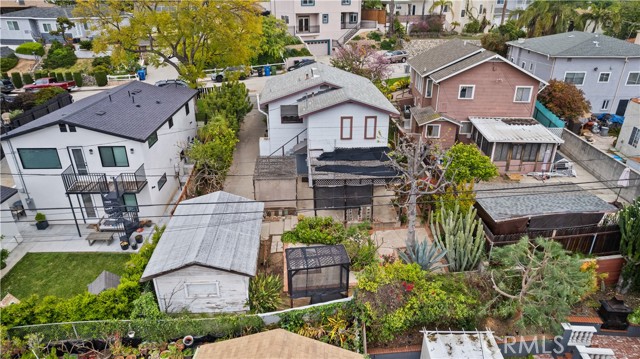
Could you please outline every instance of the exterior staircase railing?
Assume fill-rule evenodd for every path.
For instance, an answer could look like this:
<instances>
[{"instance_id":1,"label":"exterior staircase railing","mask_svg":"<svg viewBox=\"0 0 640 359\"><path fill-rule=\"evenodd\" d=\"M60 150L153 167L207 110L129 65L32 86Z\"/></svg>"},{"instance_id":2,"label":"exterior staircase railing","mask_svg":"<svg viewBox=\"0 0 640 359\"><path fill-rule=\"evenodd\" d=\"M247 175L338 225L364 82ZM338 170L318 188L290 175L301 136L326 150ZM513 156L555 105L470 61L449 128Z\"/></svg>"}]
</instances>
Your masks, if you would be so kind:
<instances>
[{"instance_id":1,"label":"exterior staircase railing","mask_svg":"<svg viewBox=\"0 0 640 359\"><path fill-rule=\"evenodd\" d=\"M285 147L289 144L294 140L296 141L296 145L300 143L300 136L308 130L306 128L303 130L281 146L270 154L268 157L270 157L281 151L282 153L282 157L286 155L285 151Z\"/></svg>"}]
</instances>

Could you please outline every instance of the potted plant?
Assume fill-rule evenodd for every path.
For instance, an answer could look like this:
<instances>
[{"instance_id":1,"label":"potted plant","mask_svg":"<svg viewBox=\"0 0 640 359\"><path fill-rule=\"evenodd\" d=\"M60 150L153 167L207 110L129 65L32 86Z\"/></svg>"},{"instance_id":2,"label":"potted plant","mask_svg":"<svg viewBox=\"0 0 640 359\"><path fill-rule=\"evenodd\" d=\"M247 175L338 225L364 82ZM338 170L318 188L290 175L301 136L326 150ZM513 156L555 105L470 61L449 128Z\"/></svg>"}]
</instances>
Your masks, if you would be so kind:
<instances>
[{"instance_id":1,"label":"potted plant","mask_svg":"<svg viewBox=\"0 0 640 359\"><path fill-rule=\"evenodd\" d=\"M135 236L135 241L139 244L141 244L143 241L143 236L139 234Z\"/></svg>"},{"instance_id":2,"label":"potted plant","mask_svg":"<svg viewBox=\"0 0 640 359\"><path fill-rule=\"evenodd\" d=\"M186 348L182 353L184 359L192 359L194 354L194 352L192 348Z\"/></svg>"},{"instance_id":3,"label":"potted plant","mask_svg":"<svg viewBox=\"0 0 640 359\"><path fill-rule=\"evenodd\" d=\"M138 247L138 243L135 241L134 240L131 244L131 248L134 250L136 250Z\"/></svg>"},{"instance_id":4,"label":"potted plant","mask_svg":"<svg viewBox=\"0 0 640 359\"><path fill-rule=\"evenodd\" d=\"M183 344L187 347L191 347L193 345L194 341L194 340L193 336L189 335L188 335L183 338Z\"/></svg>"},{"instance_id":5,"label":"potted plant","mask_svg":"<svg viewBox=\"0 0 640 359\"><path fill-rule=\"evenodd\" d=\"M122 250L127 250L129 247L129 241L127 240L122 240L121 239L120 244Z\"/></svg>"},{"instance_id":6,"label":"potted plant","mask_svg":"<svg viewBox=\"0 0 640 359\"><path fill-rule=\"evenodd\" d=\"M45 215L43 213L39 212L38 212L35 217L36 222L36 226L38 230L42 230L46 229L49 225Z\"/></svg>"}]
</instances>

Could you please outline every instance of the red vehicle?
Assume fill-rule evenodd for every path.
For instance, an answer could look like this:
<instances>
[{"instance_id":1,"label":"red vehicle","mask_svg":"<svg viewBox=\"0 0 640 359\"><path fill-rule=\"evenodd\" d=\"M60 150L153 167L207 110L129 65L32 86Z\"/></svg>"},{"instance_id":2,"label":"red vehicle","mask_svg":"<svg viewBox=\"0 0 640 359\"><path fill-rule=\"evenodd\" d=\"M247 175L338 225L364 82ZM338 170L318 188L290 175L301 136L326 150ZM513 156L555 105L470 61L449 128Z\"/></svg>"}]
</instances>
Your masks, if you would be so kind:
<instances>
[{"instance_id":1,"label":"red vehicle","mask_svg":"<svg viewBox=\"0 0 640 359\"><path fill-rule=\"evenodd\" d=\"M46 77L42 78L36 80L33 84L23 86L23 89L27 92L35 92L42 88L55 87L59 87L69 91L77 87L75 81L71 81L57 82L56 78L52 77Z\"/></svg>"}]
</instances>

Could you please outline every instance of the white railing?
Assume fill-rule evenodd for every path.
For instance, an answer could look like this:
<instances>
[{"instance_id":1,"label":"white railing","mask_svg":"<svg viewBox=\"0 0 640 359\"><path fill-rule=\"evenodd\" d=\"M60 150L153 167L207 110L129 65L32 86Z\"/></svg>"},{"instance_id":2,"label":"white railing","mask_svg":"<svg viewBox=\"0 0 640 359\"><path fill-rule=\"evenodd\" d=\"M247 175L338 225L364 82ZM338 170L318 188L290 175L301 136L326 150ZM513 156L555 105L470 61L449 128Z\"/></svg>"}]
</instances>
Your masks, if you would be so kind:
<instances>
[{"instance_id":1,"label":"white railing","mask_svg":"<svg viewBox=\"0 0 640 359\"><path fill-rule=\"evenodd\" d=\"M108 82L109 81L127 81L136 80L138 79L137 75L133 74L127 74L125 75L107 75Z\"/></svg>"},{"instance_id":2,"label":"white railing","mask_svg":"<svg viewBox=\"0 0 640 359\"><path fill-rule=\"evenodd\" d=\"M579 359L616 359L615 354L612 349L602 348L588 348L579 344L576 348L579 355Z\"/></svg>"},{"instance_id":3,"label":"white railing","mask_svg":"<svg viewBox=\"0 0 640 359\"><path fill-rule=\"evenodd\" d=\"M580 326L572 325L568 323L562 323L563 329L571 332L568 343L569 346L583 346L587 347L591 345L593 334L597 333L597 329L592 326Z\"/></svg>"}]
</instances>

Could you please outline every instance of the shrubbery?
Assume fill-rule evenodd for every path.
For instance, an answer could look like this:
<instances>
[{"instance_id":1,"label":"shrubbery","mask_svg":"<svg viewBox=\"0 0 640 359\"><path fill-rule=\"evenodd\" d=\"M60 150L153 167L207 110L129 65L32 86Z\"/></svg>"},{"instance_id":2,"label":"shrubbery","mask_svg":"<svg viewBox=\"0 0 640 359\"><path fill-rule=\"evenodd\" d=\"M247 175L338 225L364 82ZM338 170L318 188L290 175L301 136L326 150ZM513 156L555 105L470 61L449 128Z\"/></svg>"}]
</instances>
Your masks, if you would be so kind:
<instances>
[{"instance_id":1,"label":"shrubbery","mask_svg":"<svg viewBox=\"0 0 640 359\"><path fill-rule=\"evenodd\" d=\"M32 74L27 73L23 73L22 76L22 80L25 85L33 84L34 81L31 75Z\"/></svg>"},{"instance_id":2,"label":"shrubbery","mask_svg":"<svg viewBox=\"0 0 640 359\"><path fill-rule=\"evenodd\" d=\"M377 41L381 41L382 37L382 34L378 31L372 31L367 34L367 38L371 40Z\"/></svg>"},{"instance_id":3,"label":"shrubbery","mask_svg":"<svg viewBox=\"0 0 640 359\"><path fill-rule=\"evenodd\" d=\"M81 40L79 43L79 45L80 49L85 50L92 50L93 46L93 44L91 40Z\"/></svg>"},{"instance_id":4,"label":"shrubbery","mask_svg":"<svg viewBox=\"0 0 640 359\"><path fill-rule=\"evenodd\" d=\"M71 45L63 45L55 40L49 49L48 54L43 63L43 68L47 68L51 69L58 68L68 68L72 66L76 63L77 59L75 52L75 48Z\"/></svg>"},{"instance_id":5,"label":"shrubbery","mask_svg":"<svg viewBox=\"0 0 640 359\"><path fill-rule=\"evenodd\" d=\"M305 47L299 49L291 48L286 48L284 54L284 58L295 57L308 56L312 56L312 55L309 50Z\"/></svg>"},{"instance_id":6,"label":"shrubbery","mask_svg":"<svg viewBox=\"0 0 640 359\"><path fill-rule=\"evenodd\" d=\"M51 99L62 93L66 93L67 91L62 88L58 87L47 87L49 88L44 88L35 93L35 106L40 105L45 103Z\"/></svg>"},{"instance_id":7,"label":"shrubbery","mask_svg":"<svg viewBox=\"0 0 640 359\"><path fill-rule=\"evenodd\" d=\"M18 63L19 61L18 57L14 54L10 54L9 56L0 58L0 71L5 72L10 70L15 67Z\"/></svg>"},{"instance_id":8,"label":"shrubbery","mask_svg":"<svg viewBox=\"0 0 640 359\"><path fill-rule=\"evenodd\" d=\"M21 74L16 72L12 73L11 74L11 78L13 85L14 83L15 88L19 88L18 89L23 87L23 83L22 81Z\"/></svg>"},{"instance_id":9,"label":"shrubbery","mask_svg":"<svg viewBox=\"0 0 640 359\"><path fill-rule=\"evenodd\" d=\"M138 282L164 230L164 227L156 229L151 242L142 246L138 253L132 254L130 259L127 263L125 271L117 288L108 289L97 295L92 294L88 292L66 299L51 296L47 296L41 299L35 295L18 303L2 309L0 318L1 324L10 327L22 325L75 321L98 320L129 319L133 308L133 302L140 297L144 287Z\"/></svg>"},{"instance_id":10,"label":"shrubbery","mask_svg":"<svg viewBox=\"0 0 640 359\"><path fill-rule=\"evenodd\" d=\"M45 52L43 45L39 43L35 42L28 42L20 45L16 48L15 52L20 54L27 55L33 55L35 52L35 55L42 56L46 53Z\"/></svg>"},{"instance_id":11,"label":"shrubbery","mask_svg":"<svg viewBox=\"0 0 640 359\"><path fill-rule=\"evenodd\" d=\"M105 72L100 71L94 73L94 76L96 80L97 86L103 87L101 86L106 86L108 82L107 75Z\"/></svg>"},{"instance_id":12,"label":"shrubbery","mask_svg":"<svg viewBox=\"0 0 640 359\"><path fill-rule=\"evenodd\" d=\"M248 303L251 313L262 313L276 311L281 302L281 298L280 296L283 286L282 280L279 276L259 274L249 280L249 296Z\"/></svg>"},{"instance_id":13,"label":"shrubbery","mask_svg":"<svg viewBox=\"0 0 640 359\"><path fill-rule=\"evenodd\" d=\"M81 73L77 72L75 72L72 74L73 80L74 82L75 80L76 86L81 87L83 86L83 79Z\"/></svg>"}]
</instances>

